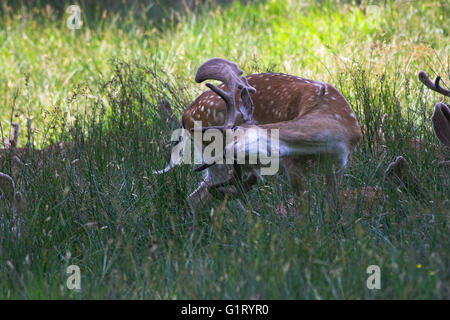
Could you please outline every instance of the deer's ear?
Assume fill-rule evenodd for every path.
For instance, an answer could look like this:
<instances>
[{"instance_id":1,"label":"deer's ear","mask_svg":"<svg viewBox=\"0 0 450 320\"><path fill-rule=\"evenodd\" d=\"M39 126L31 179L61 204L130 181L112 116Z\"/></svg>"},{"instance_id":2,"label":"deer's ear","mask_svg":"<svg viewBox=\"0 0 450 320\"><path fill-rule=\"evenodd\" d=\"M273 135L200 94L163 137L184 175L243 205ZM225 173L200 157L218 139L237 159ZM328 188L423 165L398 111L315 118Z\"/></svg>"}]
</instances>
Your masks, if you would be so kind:
<instances>
[{"instance_id":1,"label":"deer's ear","mask_svg":"<svg viewBox=\"0 0 450 320\"><path fill-rule=\"evenodd\" d=\"M245 122L252 124L254 123L253 118L253 113L254 107L253 102L250 96L249 92L247 88L242 88L240 97L239 106L240 111L242 114Z\"/></svg>"},{"instance_id":2,"label":"deer's ear","mask_svg":"<svg viewBox=\"0 0 450 320\"><path fill-rule=\"evenodd\" d=\"M432 122L433 128L437 137L442 143L448 147L450 147L450 111L448 106L442 103L437 103L435 106L435 110L431 118Z\"/></svg>"}]
</instances>

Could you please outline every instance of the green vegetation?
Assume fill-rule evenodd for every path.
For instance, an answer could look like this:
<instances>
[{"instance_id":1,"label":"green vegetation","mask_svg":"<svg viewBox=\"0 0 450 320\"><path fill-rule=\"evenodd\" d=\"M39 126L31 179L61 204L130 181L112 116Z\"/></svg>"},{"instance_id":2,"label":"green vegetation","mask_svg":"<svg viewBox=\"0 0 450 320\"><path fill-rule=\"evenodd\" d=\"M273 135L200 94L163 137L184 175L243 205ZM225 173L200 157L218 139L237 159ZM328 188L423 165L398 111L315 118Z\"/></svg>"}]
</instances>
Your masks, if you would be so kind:
<instances>
[{"instance_id":1,"label":"green vegetation","mask_svg":"<svg viewBox=\"0 0 450 320\"><path fill-rule=\"evenodd\" d=\"M0 298L110 298L193 299L200 298L323 299L412 299L449 298L449 172L435 167L436 158L450 158L449 152L440 147L429 122L434 103L445 99L425 88L417 79L418 70L440 75L449 85L449 7L447 1L385 1L373 6L344 2L312 1L271 1L225 5L212 4L156 20L146 20L148 9L136 7L125 14L100 10L84 17L81 30L69 30L64 16L48 7L28 8L23 19L20 11L3 4L0 26L0 120L2 136L9 137L12 123L20 123L22 133L19 145L28 149L20 166L4 155L0 159L0 171L12 176L24 200L19 209L11 207L5 199L0 202ZM166 97L178 116L196 95L206 88L193 80L197 66L210 57L222 57L235 62L247 73L271 70L333 83L349 100L365 135L348 166L342 187L343 191L379 186L384 190L369 202L358 192L353 200L338 202L335 211L328 208L322 183L312 171L308 181L312 201L304 212L283 217L276 212L277 205L293 195L283 174L253 189L242 203L230 199L195 214L188 212L185 199L201 178L190 166L179 167L164 175L152 176L152 170L163 168L169 158L171 130L179 125L162 114L157 104ZM398 155L404 155L427 194L426 200L382 181L385 167ZM66 289L66 267L72 264L81 266L82 290L78 292ZM373 264L381 266L382 290L366 289L366 268ZM62 152L42 154L36 151L56 141L66 141L71 147ZM412 150L407 141L420 138L430 146L419 152ZM20 238L11 226L19 224L21 232Z\"/></svg>"}]
</instances>

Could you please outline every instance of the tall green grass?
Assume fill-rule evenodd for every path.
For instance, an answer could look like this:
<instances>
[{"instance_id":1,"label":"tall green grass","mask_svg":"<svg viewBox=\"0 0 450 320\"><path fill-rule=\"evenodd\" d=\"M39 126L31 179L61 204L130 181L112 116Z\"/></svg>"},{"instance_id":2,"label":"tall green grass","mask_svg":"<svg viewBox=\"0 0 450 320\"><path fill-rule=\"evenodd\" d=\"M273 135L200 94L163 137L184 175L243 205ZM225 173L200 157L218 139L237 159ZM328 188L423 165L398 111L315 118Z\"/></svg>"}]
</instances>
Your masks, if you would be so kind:
<instances>
[{"instance_id":1,"label":"tall green grass","mask_svg":"<svg viewBox=\"0 0 450 320\"><path fill-rule=\"evenodd\" d=\"M448 5L443 1L388 2L369 7L367 2L359 6L331 1L314 2L280 1L268 1L244 5L237 3L225 8L218 6L182 15L173 15L157 24L139 15L146 10L132 10L128 13L104 13L92 21L84 19L82 29L72 31L66 27L67 15L62 17L48 8L33 8L20 12L6 10L0 22L0 66L2 70L0 86L3 119L8 114L15 90L20 90L14 119L23 125L27 116L34 120L36 130L43 130L47 125L45 110L53 109L72 120L75 111L69 98L79 84L95 88L102 79L109 79L113 72L110 58L117 57L127 60L136 60L151 66L156 65L181 82L192 85L196 68L206 59L214 56L225 57L238 63L247 72L253 72L255 65L326 81L335 82L338 71L359 62L374 75L401 73L412 82L419 68L448 75L448 29L445 18L450 12ZM193 97L201 88L188 85ZM2 128L6 130L9 124L3 120Z\"/></svg>"},{"instance_id":2,"label":"tall green grass","mask_svg":"<svg viewBox=\"0 0 450 320\"><path fill-rule=\"evenodd\" d=\"M449 156L434 137L429 119L435 102L444 99L426 89L416 79L418 69L439 73L448 84L448 4L439 1L383 2L374 7L330 1L267 1L203 9L174 16L158 24L148 22L135 11L123 17L112 13L73 32L54 13L30 8L24 25L15 11L5 13L0 24L0 66L1 126L7 136L12 121L22 124L21 145L40 148L54 141L67 141L71 147L62 152L42 154L30 148L24 159L26 165L18 167L7 157L1 158L0 170L12 176L25 201L18 218L5 200L0 207L0 298L141 298L164 299L182 298L351 299L424 299L449 297L448 234L450 174L435 167L435 159ZM270 178L245 195L245 201L217 201L201 212L190 213L184 200L201 178L188 166L179 167L164 175L154 176L151 171L164 166L170 154L170 131L179 125L157 107L166 98L178 115L203 88L192 80L197 66L214 55L237 62L247 73L270 70L290 73L332 83L344 94L353 108L365 135L349 164L341 187L344 191L377 186L386 191L369 202L358 192L355 198L329 209L322 180L313 171L308 174L309 203L303 212L282 217L276 211L278 204L293 195L283 174ZM429 198L423 199L382 180L385 167L396 155L404 155ZM82 277L82 291L71 291L66 288L66 266L80 265ZM381 267L382 289L373 291L366 289L366 268L373 263ZM426 141L431 147L417 154L406 142L416 137ZM20 238L11 228L20 221ZM31 131L26 135L26 118L31 118Z\"/></svg>"}]
</instances>

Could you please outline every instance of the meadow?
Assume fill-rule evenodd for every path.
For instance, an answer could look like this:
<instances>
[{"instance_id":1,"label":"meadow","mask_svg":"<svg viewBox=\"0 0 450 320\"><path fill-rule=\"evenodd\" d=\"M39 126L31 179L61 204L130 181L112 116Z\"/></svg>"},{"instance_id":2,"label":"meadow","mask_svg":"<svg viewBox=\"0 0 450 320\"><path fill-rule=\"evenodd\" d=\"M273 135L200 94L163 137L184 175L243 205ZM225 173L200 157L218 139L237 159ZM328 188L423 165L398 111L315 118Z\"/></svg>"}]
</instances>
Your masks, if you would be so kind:
<instances>
[{"instance_id":1,"label":"meadow","mask_svg":"<svg viewBox=\"0 0 450 320\"><path fill-rule=\"evenodd\" d=\"M430 118L435 103L447 99L424 87L417 79L418 70L442 77L444 85L450 85L449 28L450 7L446 1L317 1L269 0L223 3L210 2L174 12L159 4L139 3L126 10L112 11L102 7L82 8L82 28L73 31L66 26L67 14L45 5L18 8L2 2L0 13L0 136L11 137L12 123L20 124L19 146L26 149L19 167L10 157L0 156L0 171L11 176L23 198L19 209L0 199L0 299L450 299L449 247L450 173L436 166L437 159L450 159L450 152L440 145L431 127ZM323 182L313 171L308 176L309 202L304 211L281 216L275 208L293 196L284 173L261 182L239 202L228 198L197 212L190 211L185 199L203 177L186 164L163 175L154 176L151 171L165 167L170 157L171 131L179 126L179 119L185 107L206 88L193 80L199 65L211 57L222 57L239 64L245 74L270 71L287 73L333 84L349 100L364 134L346 169L341 190L357 192L350 201L338 201L335 208L328 207ZM383 180L386 165L402 154L427 194L423 197ZM81 274L81 290L69 290L66 285L68 265L79 265ZM381 271L381 290L368 290L366 267L377 264ZM72 147L46 154L37 151L53 143L64 142ZM368 202L360 190L368 186L384 190ZM417 151L407 142L421 139L427 147ZM172 117L161 108L161 101L168 101L176 117ZM148 16L157 6L162 13L155 19Z\"/></svg>"}]
</instances>

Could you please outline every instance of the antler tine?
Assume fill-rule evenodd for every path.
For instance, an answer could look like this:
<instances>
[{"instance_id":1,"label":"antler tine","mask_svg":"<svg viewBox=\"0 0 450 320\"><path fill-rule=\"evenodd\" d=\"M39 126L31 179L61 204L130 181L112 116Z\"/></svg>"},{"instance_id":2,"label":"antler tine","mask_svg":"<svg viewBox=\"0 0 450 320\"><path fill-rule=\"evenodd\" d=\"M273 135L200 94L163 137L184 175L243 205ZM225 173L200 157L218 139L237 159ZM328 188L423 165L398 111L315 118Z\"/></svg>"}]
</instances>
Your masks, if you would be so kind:
<instances>
[{"instance_id":1,"label":"antler tine","mask_svg":"<svg viewBox=\"0 0 450 320\"><path fill-rule=\"evenodd\" d=\"M446 96L450 97L450 91L445 89L440 86L440 82L441 78L440 76L437 76L435 80L435 84L434 82L436 88L438 92Z\"/></svg>"},{"instance_id":2,"label":"antler tine","mask_svg":"<svg viewBox=\"0 0 450 320\"><path fill-rule=\"evenodd\" d=\"M419 71L418 76L419 80L425 85L432 90L437 92L446 96L450 96L450 91L445 89L440 86L440 80L441 80L440 76L437 76L434 83L432 82L424 71Z\"/></svg>"},{"instance_id":3,"label":"antler tine","mask_svg":"<svg viewBox=\"0 0 450 320\"><path fill-rule=\"evenodd\" d=\"M211 83L205 85L225 100L226 108L227 108L225 121L223 129L227 129L232 128L235 124L237 110L235 101L237 89L241 89L245 88L250 92L256 92L256 89L250 86L245 78L239 77L244 73L236 64L221 58L213 58L202 64L198 69L194 80L199 83L209 79L216 80L223 82L226 87L226 91L219 88Z\"/></svg>"},{"instance_id":4,"label":"antler tine","mask_svg":"<svg viewBox=\"0 0 450 320\"><path fill-rule=\"evenodd\" d=\"M424 71L419 71L418 76L419 80L426 86L432 90L435 91L437 91L435 86L433 82L432 82Z\"/></svg>"}]
</instances>

